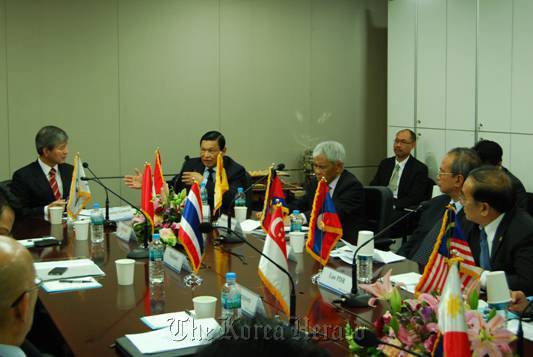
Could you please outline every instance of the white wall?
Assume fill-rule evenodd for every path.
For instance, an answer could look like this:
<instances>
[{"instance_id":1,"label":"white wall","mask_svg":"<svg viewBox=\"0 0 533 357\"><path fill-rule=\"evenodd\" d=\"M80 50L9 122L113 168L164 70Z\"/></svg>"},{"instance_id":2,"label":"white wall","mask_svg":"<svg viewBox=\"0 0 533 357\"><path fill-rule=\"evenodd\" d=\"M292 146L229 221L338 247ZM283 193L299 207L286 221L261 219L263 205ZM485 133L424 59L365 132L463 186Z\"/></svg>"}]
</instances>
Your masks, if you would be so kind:
<instances>
[{"instance_id":1,"label":"white wall","mask_svg":"<svg viewBox=\"0 0 533 357\"><path fill-rule=\"evenodd\" d=\"M393 0L389 2L388 77L388 142L392 142L393 134L401 127L413 127L418 134L417 156L428 164L432 178L436 173L440 160L446 151L457 146L472 146L476 141L483 138L497 141L504 150L503 164L522 180L528 191L533 191L533 171L530 167L532 161L527 155L533 142L533 24L533 0Z\"/></svg>"}]
</instances>

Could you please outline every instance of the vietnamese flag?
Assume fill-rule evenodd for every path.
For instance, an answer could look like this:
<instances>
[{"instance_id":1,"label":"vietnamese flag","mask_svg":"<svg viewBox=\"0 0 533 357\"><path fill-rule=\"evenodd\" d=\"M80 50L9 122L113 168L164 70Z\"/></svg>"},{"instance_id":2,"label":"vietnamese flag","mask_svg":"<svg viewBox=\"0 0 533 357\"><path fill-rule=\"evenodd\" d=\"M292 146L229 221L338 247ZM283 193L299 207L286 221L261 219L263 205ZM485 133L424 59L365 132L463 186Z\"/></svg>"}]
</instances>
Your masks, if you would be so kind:
<instances>
[{"instance_id":1,"label":"vietnamese flag","mask_svg":"<svg viewBox=\"0 0 533 357\"><path fill-rule=\"evenodd\" d=\"M151 225L151 230L153 235L154 225L153 221L154 217L153 190L152 179L151 167L149 163L145 163L145 169L143 175L141 189L141 210L148 216L149 222L146 222Z\"/></svg>"},{"instance_id":2,"label":"vietnamese flag","mask_svg":"<svg viewBox=\"0 0 533 357\"><path fill-rule=\"evenodd\" d=\"M164 179L163 174L161 159L159 148L158 148L155 153L155 161L153 177L153 182L154 190L155 194L161 194L161 192L165 183Z\"/></svg>"}]
</instances>

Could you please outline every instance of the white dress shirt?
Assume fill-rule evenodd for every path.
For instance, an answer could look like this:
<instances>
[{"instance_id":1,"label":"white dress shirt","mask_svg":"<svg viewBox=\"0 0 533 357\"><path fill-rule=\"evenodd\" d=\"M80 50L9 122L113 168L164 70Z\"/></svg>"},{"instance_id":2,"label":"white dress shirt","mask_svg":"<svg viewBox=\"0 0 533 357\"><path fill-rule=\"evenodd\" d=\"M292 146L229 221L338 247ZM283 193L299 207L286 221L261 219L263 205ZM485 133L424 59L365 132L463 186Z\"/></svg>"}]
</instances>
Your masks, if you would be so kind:
<instances>
[{"instance_id":1,"label":"white dress shirt","mask_svg":"<svg viewBox=\"0 0 533 357\"><path fill-rule=\"evenodd\" d=\"M26 355L22 349L18 346L0 344L0 356L3 357L26 357Z\"/></svg>"}]
</instances>

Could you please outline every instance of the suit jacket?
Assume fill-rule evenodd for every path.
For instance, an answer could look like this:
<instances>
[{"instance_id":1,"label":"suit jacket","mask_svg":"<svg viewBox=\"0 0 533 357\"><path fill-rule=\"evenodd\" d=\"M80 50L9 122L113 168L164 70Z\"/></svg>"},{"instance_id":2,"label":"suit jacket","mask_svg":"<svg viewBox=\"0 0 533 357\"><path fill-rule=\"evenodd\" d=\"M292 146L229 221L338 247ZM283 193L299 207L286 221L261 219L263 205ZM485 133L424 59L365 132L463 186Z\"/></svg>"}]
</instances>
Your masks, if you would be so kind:
<instances>
[{"instance_id":1,"label":"suit jacket","mask_svg":"<svg viewBox=\"0 0 533 357\"><path fill-rule=\"evenodd\" d=\"M221 209L223 213L227 213L229 207L231 209L231 204L237 192L238 187L241 187L246 190L250 185L250 184L245 168L227 156L223 156L223 164L226 171L229 186L229 190L223 195L223 200ZM197 172L203 175L205 170L205 166L199 157L188 159L184 164L179 174L174 177L169 183L169 187L173 187L175 192L179 193L183 188L190 189L190 186L185 185L181 180L181 175L185 172Z\"/></svg>"},{"instance_id":2,"label":"suit jacket","mask_svg":"<svg viewBox=\"0 0 533 357\"><path fill-rule=\"evenodd\" d=\"M442 219L444 215L446 208L450 202L450 197L445 194L436 197L431 200L427 208L422 213L418 225L410 239L405 245L401 247L398 253L423 265L426 265L434 246L442 224ZM465 237L467 237L472 228L473 224L465 218L464 210L461 210L456 214L463 230Z\"/></svg>"},{"instance_id":3,"label":"suit jacket","mask_svg":"<svg viewBox=\"0 0 533 357\"><path fill-rule=\"evenodd\" d=\"M522 290L526 295L533 295L533 285L530 280L533 276L533 218L524 211L520 209L515 209L506 214L498 227L492 244L490 262L492 271L505 271L510 290ZM479 233L480 234L479 226L475 225L468 236L469 244L476 263L479 265L480 247Z\"/></svg>"},{"instance_id":4,"label":"suit jacket","mask_svg":"<svg viewBox=\"0 0 533 357\"><path fill-rule=\"evenodd\" d=\"M358 231L365 228L366 221L365 210L364 190L362 185L355 176L346 170L343 170L335 187L332 197L336 211L339 216L343 230L343 238L355 244L357 238ZM304 197L289 205L290 210L297 209L303 212L309 221L313 202L317 186L317 181L313 180L310 185L306 190Z\"/></svg>"},{"instance_id":5,"label":"suit jacket","mask_svg":"<svg viewBox=\"0 0 533 357\"><path fill-rule=\"evenodd\" d=\"M44 207L56 200L47 178L37 160L28 165L16 171L13 175L11 185L11 192L18 198L21 207L16 212L22 216L37 216L42 217L44 214ZM73 170L73 166L69 164L64 163L58 165L58 171L61 177L63 193L62 198L67 199L69 194Z\"/></svg>"},{"instance_id":6,"label":"suit jacket","mask_svg":"<svg viewBox=\"0 0 533 357\"><path fill-rule=\"evenodd\" d=\"M410 155L406 163L401 176L398 187L398 197L394 201L395 209L401 209L412 206L415 206L426 199L425 195L427 190L428 178L428 169L426 165ZM375 176L369 186L388 186L391 177L395 166L396 157L390 157L381 161Z\"/></svg>"},{"instance_id":7,"label":"suit jacket","mask_svg":"<svg viewBox=\"0 0 533 357\"><path fill-rule=\"evenodd\" d=\"M502 169L509 177L511 181L515 202L515 206L522 209L527 210L528 200L525 188L521 181L515 176L506 168L502 166Z\"/></svg>"}]
</instances>

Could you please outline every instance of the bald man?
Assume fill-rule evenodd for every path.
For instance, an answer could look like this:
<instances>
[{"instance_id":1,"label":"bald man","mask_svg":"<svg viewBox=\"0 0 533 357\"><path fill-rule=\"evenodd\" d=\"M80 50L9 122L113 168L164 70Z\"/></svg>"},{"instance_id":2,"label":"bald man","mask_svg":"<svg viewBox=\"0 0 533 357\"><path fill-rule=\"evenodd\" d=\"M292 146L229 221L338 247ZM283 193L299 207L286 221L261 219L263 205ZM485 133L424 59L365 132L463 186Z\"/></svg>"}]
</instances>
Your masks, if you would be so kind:
<instances>
[{"instance_id":1,"label":"bald man","mask_svg":"<svg viewBox=\"0 0 533 357\"><path fill-rule=\"evenodd\" d=\"M36 275L31 256L27 249L13 239L5 236L0 236L0 352L0 356L27 356L20 347L23 343L32 325L35 306L37 298L37 286L35 282Z\"/></svg>"}]
</instances>

